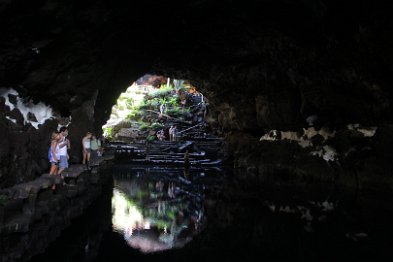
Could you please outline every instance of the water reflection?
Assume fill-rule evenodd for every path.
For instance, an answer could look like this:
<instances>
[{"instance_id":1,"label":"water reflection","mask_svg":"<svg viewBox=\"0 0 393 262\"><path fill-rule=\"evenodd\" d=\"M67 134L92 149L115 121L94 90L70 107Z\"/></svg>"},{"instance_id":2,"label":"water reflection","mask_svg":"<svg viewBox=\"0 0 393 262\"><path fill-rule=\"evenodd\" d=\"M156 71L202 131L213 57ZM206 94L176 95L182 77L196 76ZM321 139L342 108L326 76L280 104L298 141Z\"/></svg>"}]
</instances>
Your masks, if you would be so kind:
<instances>
[{"instance_id":1,"label":"water reflection","mask_svg":"<svg viewBox=\"0 0 393 262\"><path fill-rule=\"evenodd\" d=\"M199 233L204 223L203 198L203 191L206 186L201 179L205 176L205 172L179 169L137 169L133 168L124 170L115 174L114 179L114 188L112 200L112 217L113 231L120 233L131 247L136 248L145 253L160 251L168 249L181 247L191 240L194 235Z\"/></svg>"}]
</instances>

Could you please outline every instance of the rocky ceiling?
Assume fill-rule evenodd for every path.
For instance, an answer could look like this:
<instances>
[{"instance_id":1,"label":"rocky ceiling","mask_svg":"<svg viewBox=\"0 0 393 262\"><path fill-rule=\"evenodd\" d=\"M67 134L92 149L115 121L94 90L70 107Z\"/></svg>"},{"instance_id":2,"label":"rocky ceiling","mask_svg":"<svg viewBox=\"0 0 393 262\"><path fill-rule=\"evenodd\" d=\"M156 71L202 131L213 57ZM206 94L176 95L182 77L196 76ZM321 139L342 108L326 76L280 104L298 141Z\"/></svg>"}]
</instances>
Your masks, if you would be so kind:
<instances>
[{"instance_id":1,"label":"rocky ceiling","mask_svg":"<svg viewBox=\"0 0 393 262\"><path fill-rule=\"evenodd\" d=\"M108 119L111 107L120 93L131 83L145 73L162 73L172 77L190 79L213 101L211 109L212 124L226 132L237 131L254 135L267 129L296 130L306 125L306 117L317 114L323 123L335 128L351 123L370 125L390 124L392 112L392 90L393 53L391 3L368 1L277 0L163 1L88 0L84 1L54 0L1 0L0 8L0 88L14 88L21 96L49 104L63 116L73 116L72 134L79 138L86 130L97 129ZM25 143L32 147L37 143L45 144L37 153L44 156L50 125L34 132ZM10 166L14 158L18 159L14 146L20 140L15 138L2 146L1 154L3 166ZM6 119L7 109L2 102L1 131L12 138L15 129ZM43 160L36 159L37 164L27 167L32 174L43 169ZM36 140L37 133L46 135ZM12 172L8 169L1 172Z\"/></svg>"}]
</instances>

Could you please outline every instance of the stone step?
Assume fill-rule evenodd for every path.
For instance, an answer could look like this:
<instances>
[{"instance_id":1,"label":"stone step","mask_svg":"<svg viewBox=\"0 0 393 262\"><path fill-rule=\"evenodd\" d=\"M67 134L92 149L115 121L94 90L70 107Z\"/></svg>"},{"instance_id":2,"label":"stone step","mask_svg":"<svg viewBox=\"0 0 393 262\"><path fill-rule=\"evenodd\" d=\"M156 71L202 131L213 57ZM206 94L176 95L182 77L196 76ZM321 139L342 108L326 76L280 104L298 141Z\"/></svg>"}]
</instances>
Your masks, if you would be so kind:
<instances>
[{"instance_id":1,"label":"stone step","mask_svg":"<svg viewBox=\"0 0 393 262\"><path fill-rule=\"evenodd\" d=\"M64 178L77 178L79 176L87 170L87 166L82 164L77 164L79 165L73 165L69 168L65 169L62 174Z\"/></svg>"}]
</instances>

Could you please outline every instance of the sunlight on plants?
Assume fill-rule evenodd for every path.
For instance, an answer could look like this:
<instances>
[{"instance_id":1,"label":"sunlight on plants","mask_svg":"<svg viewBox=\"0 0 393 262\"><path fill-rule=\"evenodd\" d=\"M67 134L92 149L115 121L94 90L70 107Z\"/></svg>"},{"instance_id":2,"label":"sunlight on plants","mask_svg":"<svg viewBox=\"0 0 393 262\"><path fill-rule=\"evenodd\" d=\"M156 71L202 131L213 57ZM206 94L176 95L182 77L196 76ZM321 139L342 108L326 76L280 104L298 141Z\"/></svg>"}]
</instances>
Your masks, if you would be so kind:
<instances>
[{"instance_id":1,"label":"sunlight on plants","mask_svg":"<svg viewBox=\"0 0 393 262\"><path fill-rule=\"evenodd\" d=\"M118 137L119 133L127 133L123 136L137 136L136 133L140 131L146 132L145 137L148 141L152 141L158 138L149 131L157 131L164 128L167 120L178 123L193 124L191 110L192 105L187 104L187 99L191 94L195 94L196 89L186 81L166 78L161 76L157 76L145 75L129 86L125 92L121 93L116 103L112 108L110 117L106 124L102 127L104 136L110 140ZM154 85L148 81L139 81L142 79L155 79Z\"/></svg>"}]
</instances>

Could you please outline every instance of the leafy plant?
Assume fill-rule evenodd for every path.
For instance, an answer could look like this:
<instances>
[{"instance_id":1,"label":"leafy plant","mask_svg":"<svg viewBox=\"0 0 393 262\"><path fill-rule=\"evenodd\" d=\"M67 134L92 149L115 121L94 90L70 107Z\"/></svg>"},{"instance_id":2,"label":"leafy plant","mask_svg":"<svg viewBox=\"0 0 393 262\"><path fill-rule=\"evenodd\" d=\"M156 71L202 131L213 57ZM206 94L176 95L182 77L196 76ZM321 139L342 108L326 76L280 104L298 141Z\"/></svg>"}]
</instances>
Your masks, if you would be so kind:
<instances>
[{"instance_id":1,"label":"leafy plant","mask_svg":"<svg viewBox=\"0 0 393 262\"><path fill-rule=\"evenodd\" d=\"M108 128L103 128L103 132L107 137L107 138L111 139L113 138L112 133L112 127L106 127Z\"/></svg>"},{"instance_id":2,"label":"leafy plant","mask_svg":"<svg viewBox=\"0 0 393 262\"><path fill-rule=\"evenodd\" d=\"M139 128L141 131L145 131L145 130L149 129L150 125L146 123L142 123L139 127Z\"/></svg>"},{"instance_id":3,"label":"leafy plant","mask_svg":"<svg viewBox=\"0 0 393 262\"><path fill-rule=\"evenodd\" d=\"M174 87L172 86L166 87L166 85L162 86L161 85L160 89L154 91L149 94L149 96L154 97L152 98L156 97L160 97L162 98L169 95L174 89Z\"/></svg>"},{"instance_id":4,"label":"leafy plant","mask_svg":"<svg viewBox=\"0 0 393 262\"><path fill-rule=\"evenodd\" d=\"M126 105L127 109L131 109L130 110L134 109L135 105L135 103L134 99L130 97L130 99L129 97L126 101Z\"/></svg>"},{"instance_id":5,"label":"leafy plant","mask_svg":"<svg viewBox=\"0 0 393 262\"><path fill-rule=\"evenodd\" d=\"M164 126L164 124L156 122L154 122L153 124L152 122L151 129L156 130L162 129Z\"/></svg>"},{"instance_id":6,"label":"leafy plant","mask_svg":"<svg viewBox=\"0 0 393 262\"><path fill-rule=\"evenodd\" d=\"M139 106L139 110L142 110L149 109L150 106L148 101L142 101Z\"/></svg>"},{"instance_id":7,"label":"leafy plant","mask_svg":"<svg viewBox=\"0 0 393 262\"><path fill-rule=\"evenodd\" d=\"M128 119L131 120L139 120L143 114L143 112L139 110L130 110L129 114L127 116Z\"/></svg>"},{"instance_id":8,"label":"leafy plant","mask_svg":"<svg viewBox=\"0 0 393 262\"><path fill-rule=\"evenodd\" d=\"M153 141L157 139L157 137L152 135L150 135L147 137L147 141Z\"/></svg>"},{"instance_id":9,"label":"leafy plant","mask_svg":"<svg viewBox=\"0 0 393 262\"><path fill-rule=\"evenodd\" d=\"M170 105L173 107L178 107L179 105L178 100L179 102L179 100L178 96L173 96L169 98L168 103Z\"/></svg>"},{"instance_id":10,"label":"leafy plant","mask_svg":"<svg viewBox=\"0 0 393 262\"><path fill-rule=\"evenodd\" d=\"M124 113L126 113L125 121L111 127L103 129L107 136L111 138L116 136L120 129L126 127L130 127L130 123L133 122L138 121L140 131L155 131L164 128L167 115L171 117L177 118L178 121L184 121L190 118L190 112L189 108L184 108L184 105L180 105L180 102L187 99L188 89L183 80L177 80L173 83L177 86L171 85L167 86L166 84L161 85L159 89L149 88L143 88L129 89L118 98L117 104L113 106L111 117L115 120L114 122L121 120L120 117L124 118ZM160 114L160 105L165 105L165 114L164 116ZM152 141L157 139L156 135L151 135L146 139ZM147 93L150 90L155 90ZM135 95L137 94L144 94L142 95Z\"/></svg>"}]
</instances>

